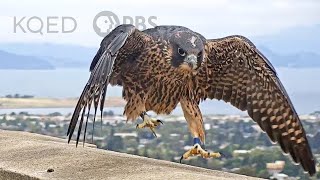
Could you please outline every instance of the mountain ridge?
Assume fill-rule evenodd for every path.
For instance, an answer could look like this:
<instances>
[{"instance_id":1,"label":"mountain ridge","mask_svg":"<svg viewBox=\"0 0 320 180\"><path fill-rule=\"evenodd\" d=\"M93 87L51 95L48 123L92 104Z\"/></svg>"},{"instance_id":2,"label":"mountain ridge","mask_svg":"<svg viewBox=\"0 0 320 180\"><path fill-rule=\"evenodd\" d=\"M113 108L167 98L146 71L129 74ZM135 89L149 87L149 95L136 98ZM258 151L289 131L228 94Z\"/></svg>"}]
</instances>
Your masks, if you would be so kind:
<instances>
[{"instance_id":1,"label":"mountain ridge","mask_svg":"<svg viewBox=\"0 0 320 180\"><path fill-rule=\"evenodd\" d=\"M0 69L10 69L29 70L52 70L56 68L52 65L52 64L45 60L38 57L23 55L19 55L7 52L0 50Z\"/></svg>"},{"instance_id":2,"label":"mountain ridge","mask_svg":"<svg viewBox=\"0 0 320 180\"><path fill-rule=\"evenodd\" d=\"M320 67L320 36L315 35L320 33L320 24L309 27L294 27L275 34L250 38L258 48L271 62L274 66L279 67L310 68L313 67ZM33 66L33 64L38 64L40 59L44 62L48 63L46 68L50 67L49 63L55 68L88 68L98 48L98 43L96 47L86 47L77 45L48 43L0 43L0 50L5 51L13 55L30 57L34 59L34 62L30 62L27 66ZM7 67L2 64L0 62L0 70ZM21 65L16 68L24 68ZM15 59L10 56L9 60ZM5 59L5 57L1 57L1 59Z\"/></svg>"}]
</instances>

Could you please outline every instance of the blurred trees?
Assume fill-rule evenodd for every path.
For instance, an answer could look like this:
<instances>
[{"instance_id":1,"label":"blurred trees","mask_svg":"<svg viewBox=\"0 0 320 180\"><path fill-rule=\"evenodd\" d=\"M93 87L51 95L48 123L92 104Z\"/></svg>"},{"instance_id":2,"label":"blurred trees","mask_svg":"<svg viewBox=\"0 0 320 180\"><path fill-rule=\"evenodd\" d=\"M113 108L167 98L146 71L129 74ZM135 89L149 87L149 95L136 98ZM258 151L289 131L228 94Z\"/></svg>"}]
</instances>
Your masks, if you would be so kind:
<instances>
[{"instance_id":1,"label":"blurred trees","mask_svg":"<svg viewBox=\"0 0 320 180\"><path fill-rule=\"evenodd\" d=\"M286 165L283 173L293 176L301 177L301 179L309 179L302 170L301 166L297 166L293 164L290 157L284 156L278 146L273 146L266 134L256 131L252 127L255 123L242 121L218 121L204 121L210 124L210 128L206 132L206 141L205 148L210 151L217 152L222 152L226 157L219 159L204 159L195 157L183 162L185 164L218 170L228 171L252 176L256 176L266 178L270 176L266 169L266 163L271 163L278 160L286 161ZM193 138L189 132L186 122L173 121L167 122L164 119L164 125L157 129L158 138L155 138L149 129L136 130L135 123L131 124L127 124L122 122L104 122L103 127L100 123L96 123L94 143L98 148L121 152L158 159L176 162L179 162L181 155L185 152L188 147L193 145ZM0 120L0 126L3 129L27 131L47 135L65 138L69 120L62 121L48 120L62 115L59 113L53 113L45 117L35 118L27 113L12 114L4 116ZM320 147L319 142L320 132L310 139L314 153L320 153ZM320 123L311 124L307 123L307 127L312 132L317 132L320 128ZM93 132L92 127L92 121L88 125L87 137L91 137ZM236 150L250 150L248 153L238 154L233 153ZM316 175L320 179L320 172ZM109 116L114 113L108 112ZM27 120L22 118L27 116Z\"/></svg>"}]
</instances>

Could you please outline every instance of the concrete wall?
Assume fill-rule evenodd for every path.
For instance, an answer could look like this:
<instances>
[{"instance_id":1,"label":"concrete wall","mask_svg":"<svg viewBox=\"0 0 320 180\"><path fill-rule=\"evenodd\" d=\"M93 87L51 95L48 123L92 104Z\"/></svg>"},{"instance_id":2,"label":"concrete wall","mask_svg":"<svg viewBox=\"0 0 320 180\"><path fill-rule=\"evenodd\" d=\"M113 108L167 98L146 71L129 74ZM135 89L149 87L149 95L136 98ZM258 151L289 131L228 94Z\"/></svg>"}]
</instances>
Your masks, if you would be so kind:
<instances>
[{"instance_id":1,"label":"concrete wall","mask_svg":"<svg viewBox=\"0 0 320 180\"><path fill-rule=\"evenodd\" d=\"M67 145L66 140L22 132L18 132L4 131L0 130L0 179L91 179L128 179L132 180L155 179L194 179L231 179L235 180L255 179L249 177L188 166L179 164L156 160L135 156L107 151L101 150L91 147L83 147L75 148L75 145Z\"/></svg>"}]
</instances>

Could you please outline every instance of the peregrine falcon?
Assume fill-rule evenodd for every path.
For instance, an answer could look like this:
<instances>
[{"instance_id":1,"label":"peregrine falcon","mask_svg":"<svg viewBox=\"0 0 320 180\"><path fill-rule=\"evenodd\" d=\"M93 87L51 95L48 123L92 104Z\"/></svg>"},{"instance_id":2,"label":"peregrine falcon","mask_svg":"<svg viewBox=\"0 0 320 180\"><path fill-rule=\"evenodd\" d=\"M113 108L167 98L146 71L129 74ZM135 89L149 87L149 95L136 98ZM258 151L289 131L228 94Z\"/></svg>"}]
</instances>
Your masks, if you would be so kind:
<instances>
[{"instance_id":1,"label":"peregrine falcon","mask_svg":"<svg viewBox=\"0 0 320 180\"><path fill-rule=\"evenodd\" d=\"M73 114L68 130L69 142L70 142L79 120L77 139L77 146L84 125L84 142L90 110L92 105L96 116L98 108L103 112L108 85L123 86L123 97L127 103L124 109L124 114L128 120L134 121L141 116L143 123L137 125L137 128L150 128L155 135L155 127L160 126L163 122L152 118L146 113L152 111L158 114L170 114L180 103L191 133L194 138L194 146L183 155L181 159L187 159L191 156L201 156L205 158L218 158L223 155L218 152L209 152L203 149L205 141L205 133L202 114L198 104L207 99L215 99L224 101L243 111L247 111L249 115L268 135L273 142L277 142L285 154L290 154L295 163L300 163L305 171L311 175L315 175L315 160L309 145L304 128L287 93L279 79L275 69L265 56L257 49L253 43L243 36L230 36L219 39L206 39L202 35L187 28L179 26L160 26L142 31L140 31L131 25L121 25L116 28L103 39L99 49L90 66L91 75L80 97Z\"/></svg>"}]
</instances>

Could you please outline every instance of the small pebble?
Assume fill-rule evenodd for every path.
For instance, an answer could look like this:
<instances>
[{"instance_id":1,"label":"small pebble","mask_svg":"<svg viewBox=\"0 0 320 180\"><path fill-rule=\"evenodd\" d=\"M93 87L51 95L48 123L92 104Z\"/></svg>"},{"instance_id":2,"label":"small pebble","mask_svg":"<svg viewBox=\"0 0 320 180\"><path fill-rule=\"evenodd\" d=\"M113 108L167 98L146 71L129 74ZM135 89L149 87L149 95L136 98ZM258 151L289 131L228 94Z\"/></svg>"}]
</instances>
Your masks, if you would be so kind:
<instances>
[{"instance_id":1,"label":"small pebble","mask_svg":"<svg viewBox=\"0 0 320 180\"><path fill-rule=\"evenodd\" d=\"M54 171L54 169L51 168L46 171L49 173L55 172Z\"/></svg>"}]
</instances>

